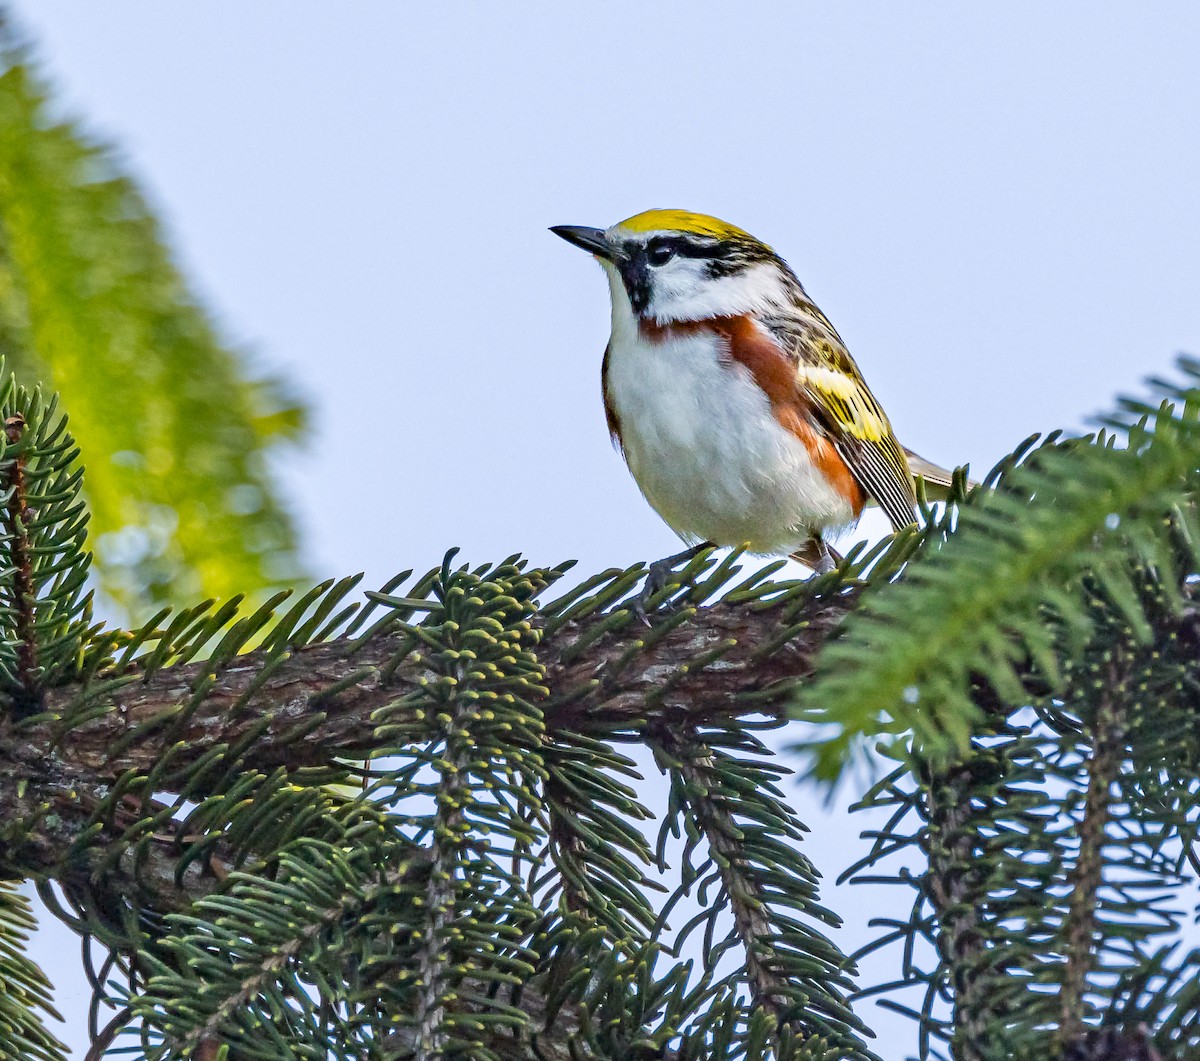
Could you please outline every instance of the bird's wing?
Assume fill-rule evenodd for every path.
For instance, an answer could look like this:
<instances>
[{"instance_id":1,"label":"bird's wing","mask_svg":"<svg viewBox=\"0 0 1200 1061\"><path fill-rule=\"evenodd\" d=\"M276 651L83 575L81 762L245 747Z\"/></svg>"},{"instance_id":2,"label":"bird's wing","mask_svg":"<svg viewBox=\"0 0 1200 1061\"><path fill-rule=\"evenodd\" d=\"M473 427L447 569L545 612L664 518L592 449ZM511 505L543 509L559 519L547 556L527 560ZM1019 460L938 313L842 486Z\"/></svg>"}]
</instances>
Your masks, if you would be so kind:
<instances>
[{"instance_id":1,"label":"bird's wing","mask_svg":"<svg viewBox=\"0 0 1200 1061\"><path fill-rule=\"evenodd\" d=\"M805 342L798 351L797 381L814 414L859 485L883 510L896 529L913 524L916 502L913 478L904 450L896 439L886 415L866 384L852 358L838 340L822 338Z\"/></svg>"},{"instance_id":2,"label":"bird's wing","mask_svg":"<svg viewBox=\"0 0 1200 1061\"><path fill-rule=\"evenodd\" d=\"M796 305L797 312L759 321L749 317L727 318L714 327L726 344L728 356L748 370L769 398L776 415L786 414L790 429L804 436L810 448L817 442L823 461L827 455L845 478L854 482L868 498L880 506L897 529L913 524L916 504L912 472L883 410L871 393L837 333L814 305L807 301Z\"/></svg>"}]
</instances>

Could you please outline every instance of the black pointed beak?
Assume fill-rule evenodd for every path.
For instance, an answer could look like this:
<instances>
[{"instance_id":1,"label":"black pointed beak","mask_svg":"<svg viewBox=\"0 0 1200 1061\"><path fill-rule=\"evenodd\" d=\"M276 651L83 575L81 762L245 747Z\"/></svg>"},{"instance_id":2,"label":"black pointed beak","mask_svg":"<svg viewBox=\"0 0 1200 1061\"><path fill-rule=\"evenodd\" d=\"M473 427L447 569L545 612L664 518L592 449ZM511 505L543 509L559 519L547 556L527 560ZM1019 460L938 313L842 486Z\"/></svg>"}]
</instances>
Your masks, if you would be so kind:
<instances>
[{"instance_id":1,"label":"black pointed beak","mask_svg":"<svg viewBox=\"0 0 1200 1061\"><path fill-rule=\"evenodd\" d=\"M550 227L550 231L572 244L596 256L606 260L613 260L615 252L614 248L608 243L603 229L594 228L583 226L562 225Z\"/></svg>"}]
</instances>

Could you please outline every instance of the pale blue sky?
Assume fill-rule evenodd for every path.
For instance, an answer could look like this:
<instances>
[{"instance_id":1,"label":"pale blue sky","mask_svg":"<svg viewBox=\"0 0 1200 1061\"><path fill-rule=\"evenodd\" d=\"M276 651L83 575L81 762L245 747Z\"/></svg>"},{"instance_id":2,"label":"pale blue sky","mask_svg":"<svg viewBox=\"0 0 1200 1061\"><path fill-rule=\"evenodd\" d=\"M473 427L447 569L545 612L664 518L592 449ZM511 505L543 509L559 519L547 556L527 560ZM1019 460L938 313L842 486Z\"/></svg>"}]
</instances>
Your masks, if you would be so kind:
<instances>
[{"instance_id":1,"label":"pale blue sky","mask_svg":"<svg viewBox=\"0 0 1200 1061\"><path fill-rule=\"evenodd\" d=\"M317 437L286 473L315 572L365 571L376 584L398 568L433 564L452 543L478 562L520 550L541 562L577 556L586 569L662 556L677 543L642 500L607 440L597 385L608 307L600 270L545 230L554 223L604 225L650 206L679 206L724 216L776 246L846 339L904 441L931 459L985 468L1030 432L1076 424L1184 350L1200 352L1200 7L1183 3L645 3L488 5L282 2L180 4L20 0L15 5L72 108L122 149L166 219L185 266L231 336L295 378L316 406ZM832 877L853 857L856 824L796 793L816 831L808 853ZM86 992L73 977L75 944L45 932L35 948L53 972L78 1045ZM884 1061L900 1061L915 1043L907 1021L879 1014ZM863 895L839 891L830 901L852 921L870 916Z\"/></svg>"}]
</instances>

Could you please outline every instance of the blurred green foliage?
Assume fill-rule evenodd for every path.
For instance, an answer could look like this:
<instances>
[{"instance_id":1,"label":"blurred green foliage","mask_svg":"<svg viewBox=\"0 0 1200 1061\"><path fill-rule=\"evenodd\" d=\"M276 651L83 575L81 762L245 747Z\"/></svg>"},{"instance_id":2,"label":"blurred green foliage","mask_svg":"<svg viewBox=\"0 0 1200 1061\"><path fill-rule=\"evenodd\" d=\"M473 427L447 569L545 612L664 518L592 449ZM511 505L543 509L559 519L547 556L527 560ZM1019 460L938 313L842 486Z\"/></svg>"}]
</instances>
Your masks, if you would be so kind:
<instances>
[{"instance_id":1,"label":"blurred green foliage","mask_svg":"<svg viewBox=\"0 0 1200 1061\"><path fill-rule=\"evenodd\" d=\"M253 375L245 357L223 344L209 317L194 299L164 244L159 224L116 154L60 115L26 48L0 8L0 352L23 383L44 383L59 393L81 447L89 456L87 496L92 516L90 535L101 593L133 619L162 603L258 592L294 583L300 572L295 532L272 481L270 454L304 434L306 410L281 379Z\"/></svg>"}]
</instances>

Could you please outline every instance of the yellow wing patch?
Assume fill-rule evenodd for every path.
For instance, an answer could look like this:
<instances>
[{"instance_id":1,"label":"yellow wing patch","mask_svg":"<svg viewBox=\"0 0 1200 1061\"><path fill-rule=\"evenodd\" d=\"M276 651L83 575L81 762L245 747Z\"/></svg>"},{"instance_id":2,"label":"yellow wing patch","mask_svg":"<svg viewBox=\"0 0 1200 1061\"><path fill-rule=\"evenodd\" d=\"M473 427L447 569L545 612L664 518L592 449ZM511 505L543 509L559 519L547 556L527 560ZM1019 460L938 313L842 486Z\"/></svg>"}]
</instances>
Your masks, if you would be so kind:
<instances>
[{"instance_id":1,"label":"yellow wing patch","mask_svg":"<svg viewBox=\"0 0 1200 1061\"><path fill-rule=\"evenodd\" d=\"M641 233L660 230L680 232L720 239L755 240L751 235L738 227L711 216L682 210L668 209L654 209L637 214L619 223L618 227L634 233Z\"/></svg>"},{"instance_id":2,"label":"yellow wing patch","mask_svg":"<svg viewBox=\"0 0 1200 1061\"><path fill-rule=\"evenodd\" d=\"M859 380L841 371L823 366L800 364L797 368L797 381L844 431L859 439L877 441L890 436L891 427L874 398Z\"/></svg>"}]
</instances>

